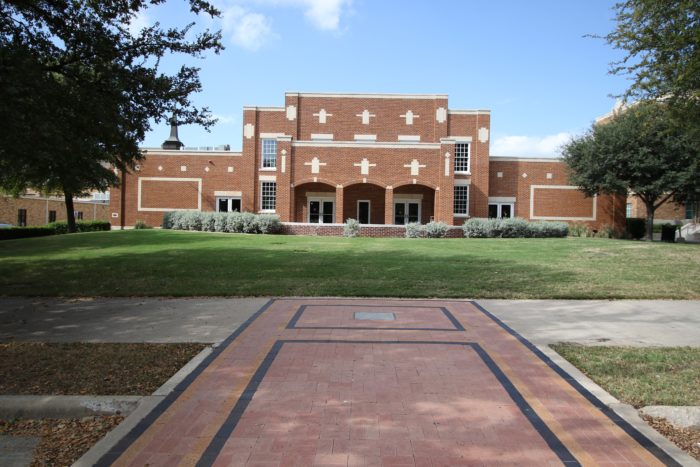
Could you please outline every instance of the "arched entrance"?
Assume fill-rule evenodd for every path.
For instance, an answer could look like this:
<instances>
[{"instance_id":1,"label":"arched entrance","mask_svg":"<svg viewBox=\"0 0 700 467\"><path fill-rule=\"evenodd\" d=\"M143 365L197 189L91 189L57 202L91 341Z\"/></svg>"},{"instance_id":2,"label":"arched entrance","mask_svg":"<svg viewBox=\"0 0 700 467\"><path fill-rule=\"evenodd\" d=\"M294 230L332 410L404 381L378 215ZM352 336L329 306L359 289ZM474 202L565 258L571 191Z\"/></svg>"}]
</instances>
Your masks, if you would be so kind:
<instances>
[{"instance_id":1,"label":"arched entrance","mask_svg":"<svg viewBox=\"0 0 700 467\"><path fill-rule=\"evenodd\" d=\"M392 210L392 223L400 225L416 222L424 224L429 222L434 219L435 194L435 190L428 186L416 184L410 184L397 187L393 190L393 206L387 208Z\"/></svg>"},{"instance_id":2,"label":"arched entrance","mask_svg":"<svg viewBox=\"0 0 700 467\"><path fill-rule=\"evenodd\" d=\"M294 205L294 214L292 217L294 222L299 222L323 224L331 224L335 222L336 200L336 188L328 183L315 182L313 183L305 183L295 187Z\"/></svg>"},{"instance_id":3,"label":"arched entrance","mask_svg":"<svg viewBox=\"0 0 700 467\"><path fill-rule=\"evenodd\" d=\"M371 183L357 183L344 187L343 221L352 218L357 220L362 224L384 224L385 220L385 188L381 186Z\"/></svg>"}]
</instances>

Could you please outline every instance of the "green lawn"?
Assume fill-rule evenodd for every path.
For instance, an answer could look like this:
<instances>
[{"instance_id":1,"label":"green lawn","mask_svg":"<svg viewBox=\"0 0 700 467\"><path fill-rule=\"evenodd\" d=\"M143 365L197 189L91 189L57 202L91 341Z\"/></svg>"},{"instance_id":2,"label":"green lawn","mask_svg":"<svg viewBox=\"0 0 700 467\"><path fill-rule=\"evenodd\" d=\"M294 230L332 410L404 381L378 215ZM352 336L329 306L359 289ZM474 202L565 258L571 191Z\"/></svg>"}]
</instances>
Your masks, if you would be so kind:
<instances>
[{"instance_id":1,"label":"green lawn","mask_svg":"<svg viewBox=\"0 0 700 467\"><path fill-rule=\"evenodd\" d=\"M0 295L86 296L341 296L517 298L654 298L700 299L700 246L580 238L546 239L391 239L245 235L153 230L133 230L65 235L0 242Z\"/></svg>"},{"instance_id":2,"label":"green lawn","mask_svg":"<svg viewBox=\"0 0 700 467\"><path fill-rule=\"evenodd\" d=\"M700 405L700 348L683 347L671 348L640 348L599 346L591 347L567 344L559 344L551 347L607 391L620 400L638 408L650 405Z\"/></svg>"}]
</instances>

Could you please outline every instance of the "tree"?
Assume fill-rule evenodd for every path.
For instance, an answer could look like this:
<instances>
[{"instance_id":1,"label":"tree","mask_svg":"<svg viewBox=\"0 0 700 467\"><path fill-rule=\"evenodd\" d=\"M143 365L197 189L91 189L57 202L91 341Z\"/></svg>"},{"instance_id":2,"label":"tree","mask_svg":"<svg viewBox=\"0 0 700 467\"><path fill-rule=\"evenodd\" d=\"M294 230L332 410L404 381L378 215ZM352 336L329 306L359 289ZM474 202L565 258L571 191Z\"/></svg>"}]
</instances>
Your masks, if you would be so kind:
<instances>
[{"instance_id":1,"label":"tree","mask_svg":"<svg viewBox=\"0 0 700 467\"><path fill-rule=\"evenodd\" d=\"M130 26L137 14L165 0L11 0L0 2L0 158L0 187L16 193L30 187L46 192L62 192L65 197L69 230L74 233L73 197L94 189L102 191L118 184L117 172L132 169L135 163L144 157L138 147L153 122L157 123L175 114L178 122L199 124L208 129L215 121L206 107L200 109L190 101L190 96L202 89L197 68L183 65L176 73L169 75L161 71L161 60L167 53L202 58L207 51L219 52L222 48L220 32L193 32L194 23L165 29L158 23L132 34ZM220 13L205 0L188 0L191 13L217 17Z\"/></svg>"},{"instance_id":2,"label":"tree","mask_svg":"<svg viewBox=\"0 0 700 467\"><path fill-rule=\"evenodd\" d=\"M624 95L625 99L640 100L665 99L678 123L688 127L694 137L700 141L700 0L626 0L615 5L617 28L603 38L612 46L625 52L625 56L612 64L611 73L629 76L633 80L631 85Z\"/></svg>"},{"instance_id":3,"label":"tree","mask_svg":"<svg viewBox=\"0 0 700 467\"><path fill-rule=\"evenodd\" d=\"M647 207L647 237L652 240L654 211L667 200L684 201L688 193L693 192L700 176L700 168L697 145L685 130L674 123L669 116L670 109L667 104L655 101L645 101L633 105L616 114L611 121L595 125L584 136L572 140L563 147L563 159L569 167L569 180L590 196L601 193L626 195L631 192L638 196Z\"/></svg>"}]
</instances>

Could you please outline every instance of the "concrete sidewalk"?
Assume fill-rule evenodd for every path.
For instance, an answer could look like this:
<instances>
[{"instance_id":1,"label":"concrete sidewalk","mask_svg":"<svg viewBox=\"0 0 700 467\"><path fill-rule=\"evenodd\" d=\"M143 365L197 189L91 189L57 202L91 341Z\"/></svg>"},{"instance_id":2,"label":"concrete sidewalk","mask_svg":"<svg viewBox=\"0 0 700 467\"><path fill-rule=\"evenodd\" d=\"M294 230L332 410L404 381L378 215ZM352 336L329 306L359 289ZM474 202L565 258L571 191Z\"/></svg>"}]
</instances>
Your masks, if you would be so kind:
<instances>
[{"instance_id":1,"label":"concrete sidewalk","mask_svg":"<svg viewBox=\"0 0 700 467\"><path fill-rule=\"evenodd\" d=\"M266 302L268 298L105 298L83 299L33 298L0 298L0 341L19 340L63 342L78 341L103 342L194 342L215 343L224 339ZM700 301L621 300L617 301L541 300L476 300L484 307L535 344L548 344L562 341L592 344L651 346L700 346Z\"/></svg>"}]
</instances>

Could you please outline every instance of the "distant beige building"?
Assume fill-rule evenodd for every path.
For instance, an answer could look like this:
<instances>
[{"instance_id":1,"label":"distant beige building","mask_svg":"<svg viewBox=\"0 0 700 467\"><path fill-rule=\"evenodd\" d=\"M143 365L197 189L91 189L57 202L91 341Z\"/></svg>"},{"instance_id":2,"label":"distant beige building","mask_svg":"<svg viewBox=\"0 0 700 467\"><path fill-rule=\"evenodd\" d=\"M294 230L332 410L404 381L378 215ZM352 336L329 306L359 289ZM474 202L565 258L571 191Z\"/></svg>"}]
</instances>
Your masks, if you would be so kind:
<instances>
[{"instance_id":1,"label":"distant beige building","mask_svg":"<svg viewBox=\"0 0 700 467\"><path fill-rule=\"evenodd\" d=\"M64 199L58 196L42 196L38 193L28 192L18 197L6 196L0 196L0 224L4 224L16 226L39 226L56 221L66 221L66 209ZM90 198L74 199L74 207L76 220L109 220L109 193L96 193Z\"/></svg>"}]
</instances>

